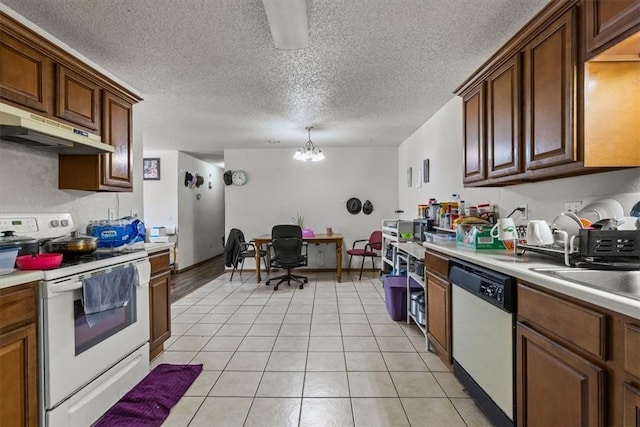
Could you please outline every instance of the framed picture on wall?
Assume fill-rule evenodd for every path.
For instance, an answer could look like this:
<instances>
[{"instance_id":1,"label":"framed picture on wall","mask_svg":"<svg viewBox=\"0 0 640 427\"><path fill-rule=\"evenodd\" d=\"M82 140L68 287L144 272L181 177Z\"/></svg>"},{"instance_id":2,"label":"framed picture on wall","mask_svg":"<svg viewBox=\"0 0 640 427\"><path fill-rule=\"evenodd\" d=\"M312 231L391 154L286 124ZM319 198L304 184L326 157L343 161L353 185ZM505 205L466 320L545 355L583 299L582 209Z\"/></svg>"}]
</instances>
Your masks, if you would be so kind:
<instances>
[{"instance_id":1,"label":"framed picture on wall","mask_svg":"<svg viewBox=\"0 0 640 427\"><path fill-rule=\"evenodd\" d=\"M143 180L160 180L160 158L143 158Z\"/></svg>"},{"instance_id":2,"label":"framed picture on wall","mask_svg":"<svg viewBox=\"0 0 640 427\"><path fill-rule=\"evenodd\" d=\"M423 173L422 171L423 182L425 183L429 182L429 159L424 159L423 162Z\"/></svg>"}]
</instances>

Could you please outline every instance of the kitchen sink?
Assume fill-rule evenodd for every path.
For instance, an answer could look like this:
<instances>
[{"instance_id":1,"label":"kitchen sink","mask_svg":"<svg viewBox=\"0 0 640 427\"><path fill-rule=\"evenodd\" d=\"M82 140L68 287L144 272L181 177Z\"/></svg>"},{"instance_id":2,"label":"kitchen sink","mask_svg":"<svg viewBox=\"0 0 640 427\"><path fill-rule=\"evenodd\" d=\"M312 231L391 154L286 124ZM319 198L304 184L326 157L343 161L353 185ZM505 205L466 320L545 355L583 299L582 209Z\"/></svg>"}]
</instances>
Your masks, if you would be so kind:
<instances>
[{"instance_id":1,"label":"kitchen sink","mask_svg":"<svg viewBox=\"0 0 640 427\"><path fill-rule=\"evenodd\" d=\"M579 269L570 269L566 268L562 269L536 268L532 268L533 271L553 277L570 281L579 284L635 299L640 300L640 271L621 271L601 270Z\"/></svg>"}]
</instances>

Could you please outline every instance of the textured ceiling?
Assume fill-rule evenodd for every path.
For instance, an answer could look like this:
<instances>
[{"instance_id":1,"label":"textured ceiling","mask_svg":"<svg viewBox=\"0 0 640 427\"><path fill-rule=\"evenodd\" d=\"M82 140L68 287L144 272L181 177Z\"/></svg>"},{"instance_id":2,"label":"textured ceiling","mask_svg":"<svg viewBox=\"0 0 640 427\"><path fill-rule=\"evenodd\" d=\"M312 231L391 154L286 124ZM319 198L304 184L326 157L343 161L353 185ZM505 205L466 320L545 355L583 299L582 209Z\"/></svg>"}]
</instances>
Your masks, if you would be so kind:
<instances>
[{"instance_id":1,"label":"textured ceiling","mask_svg":"<svg viewBox=\"0 0 640 427\"><path fill-rule=\"evenodd\" d=\"M310 31L310 48L288 52L274 49L261 0L1 0L6 5L143 93L144 99L144 149L176 149L203 155L219 154L226 148L298 147L307 140L306 126L315 126L310 137L319 147L348 146L399 145L453 96L452 91L546 4L547 0L307 0Z\"/></svg>"}]
</instances>

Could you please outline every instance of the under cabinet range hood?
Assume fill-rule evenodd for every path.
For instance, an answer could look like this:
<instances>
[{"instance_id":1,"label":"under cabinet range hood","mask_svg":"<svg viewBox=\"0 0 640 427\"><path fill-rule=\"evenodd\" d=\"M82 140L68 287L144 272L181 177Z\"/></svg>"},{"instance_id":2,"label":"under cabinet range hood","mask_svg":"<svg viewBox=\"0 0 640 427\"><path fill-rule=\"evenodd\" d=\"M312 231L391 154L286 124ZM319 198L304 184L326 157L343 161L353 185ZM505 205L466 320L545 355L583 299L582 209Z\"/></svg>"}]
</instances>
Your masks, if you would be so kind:
<instances>
[{"instance_id":1,"label":"under cabinet range hood","mask_svg":"<svg viewBox=\"0 0 640 427\"><path fill-rule=\"evenodd\" d=\"M0 141L15 143L62 154L90 154L113 153L115 150L113 146L103 143L100 136L73 127L11 106L0 102Z\"/></svg>"}]
</instances>

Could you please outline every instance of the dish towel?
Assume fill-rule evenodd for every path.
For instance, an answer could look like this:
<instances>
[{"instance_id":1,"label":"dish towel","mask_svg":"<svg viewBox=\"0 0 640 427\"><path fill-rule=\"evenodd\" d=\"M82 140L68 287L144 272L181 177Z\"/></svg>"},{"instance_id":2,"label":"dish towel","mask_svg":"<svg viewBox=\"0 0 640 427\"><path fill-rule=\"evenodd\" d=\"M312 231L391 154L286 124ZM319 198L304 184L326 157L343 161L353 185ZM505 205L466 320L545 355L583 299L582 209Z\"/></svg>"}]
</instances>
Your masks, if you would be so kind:
<instances>
[{"instance_id":1,"label":"dish towel","mask_svg":"<svg viewBox=\"0 0 640 427\"><path fill-rule=\"evenodd\" d=\"M82 301L87 320L89 327L93 327L103 319L109 315L114 309L126 306L131 300L134 287L138 285L138 276L136 267L131 266L126 268L99 275L82 280Z\"/></svg>"}]
</instances>

